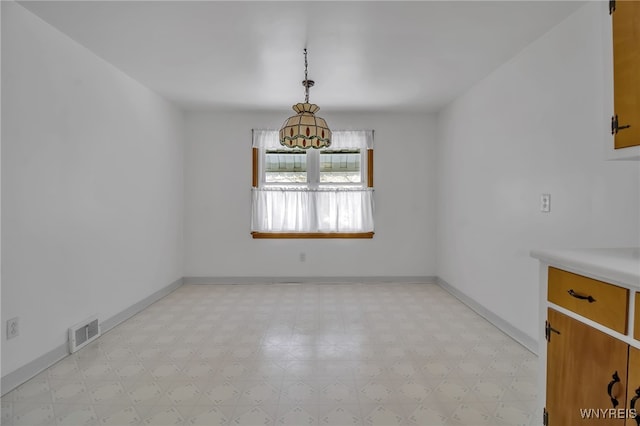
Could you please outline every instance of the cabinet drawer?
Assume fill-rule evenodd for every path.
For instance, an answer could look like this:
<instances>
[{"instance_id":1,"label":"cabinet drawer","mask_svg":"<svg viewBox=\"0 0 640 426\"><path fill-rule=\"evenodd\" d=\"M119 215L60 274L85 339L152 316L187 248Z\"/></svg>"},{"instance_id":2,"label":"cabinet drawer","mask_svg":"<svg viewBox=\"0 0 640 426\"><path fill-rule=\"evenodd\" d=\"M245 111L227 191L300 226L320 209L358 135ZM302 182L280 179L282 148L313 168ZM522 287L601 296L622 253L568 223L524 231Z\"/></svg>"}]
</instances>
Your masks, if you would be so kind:
<instances>
[{"instance_id":1,"label":"cabinet drawer","mask_svg":"<svg viewBox=\"0 0 640 426\"><path fill-rule=\"evenodd\" d=\"M634 338L638 340L640 340L640 292L638 292L635 296L635 307L634 328Z\"/></svg>"},{"instance_id":2,"label":"cabinet drawer","mask_svg":"<svg viewBox=\"0 0 640 426\"><path fill-rule=\"evenodd\" d=\"M623 334L627 333L629 290L603 282L565 271L550 267L548 272L548 300L556 304Z\"/></svg>"}]
</instances>

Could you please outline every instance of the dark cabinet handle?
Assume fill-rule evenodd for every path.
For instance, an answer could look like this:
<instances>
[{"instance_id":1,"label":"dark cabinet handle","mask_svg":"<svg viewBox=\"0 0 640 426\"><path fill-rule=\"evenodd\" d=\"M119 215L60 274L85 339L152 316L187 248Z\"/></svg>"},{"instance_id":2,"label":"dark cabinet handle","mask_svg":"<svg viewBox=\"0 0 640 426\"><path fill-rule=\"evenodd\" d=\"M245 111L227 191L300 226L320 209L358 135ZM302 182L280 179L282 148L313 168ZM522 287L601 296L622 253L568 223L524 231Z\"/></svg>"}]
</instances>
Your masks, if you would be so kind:
<instances>
[{"instance_id":1,"label":"dark cabinet handle","mask_svg":"<svg viewBox=\"0 0 640 426\"><path fill-rule=\"evenodd\" d=\"M596 301L592 296L586 296L576 293L573 289L569 289L571 290L568 290L568 293L575 298L583 300L587 300L590 303L592 303Z\"/></svg>"},{"instance_id":2,"label":"dark cabinet handle","mask_svg":"<svg viewBox=\"0 0 640 426\"><path fill-rule=\"evenodd\" d=\"M617 134L619 130L622 130L627 129L631 127L630 125L620 125L618 121L618 115L613 115L611 121L611 134L613 135Z\"/></svg>"},{"instance_id":3,"label":"dark cabinet handle","mask_svg":"<svg viewBox=\"0 0 640 426\"><path fill-rule=\"evenodd\" d=\"M640 386L635 392L636 395L631 399L630 404L630 409L631 411L635 411L635 407L636 403L640 397ZM640 426L640 413L636 413L635 418L634 418L638 426L639 425Z\"/></svg>"},{"instance_id":4,"label":"dark cabinet handle","mask_svg":"<svg viewBox=\"0 0 640 426\"><path fill-rule=\"evenodd\" d=\"M612 376L613 380L608 384L607 391L613 405L613 408L616 408L619 404L618 400L612 395L612 389L615 384L620 382L620 379L616 370Z\"/></svg>"}]
</instances>

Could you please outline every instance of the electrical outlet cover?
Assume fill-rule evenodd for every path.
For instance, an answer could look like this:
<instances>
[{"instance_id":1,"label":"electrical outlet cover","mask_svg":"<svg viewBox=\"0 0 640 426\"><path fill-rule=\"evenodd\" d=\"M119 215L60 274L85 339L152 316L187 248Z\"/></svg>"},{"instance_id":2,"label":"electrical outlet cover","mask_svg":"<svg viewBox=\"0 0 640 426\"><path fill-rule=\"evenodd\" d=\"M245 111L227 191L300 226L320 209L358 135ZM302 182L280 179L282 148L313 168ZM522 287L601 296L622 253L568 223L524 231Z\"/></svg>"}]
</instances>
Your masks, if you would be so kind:
<instances>
[{"instance_id":1,"label":"electrical outlet cover","mask_svg":"<svg viewBox=\"0 0 640 426\"><path fill-rule=\"evenodd\" d=\"M6 335L7 340L18 336L19 334L19 326L18 317L16 317L11 319L7 320L7 324Z\"/></svg>"},{"instance_id":2,"label":"electrical outlet cover","mask_svg":"<svg viewBox=\"0 0 640 426\"><path fill-rule=\"evenodd\" d=\"M540 200L540 209L541 211L546 213L550 212L550 194L542 194Z\"/></svg>"}]
</instances>

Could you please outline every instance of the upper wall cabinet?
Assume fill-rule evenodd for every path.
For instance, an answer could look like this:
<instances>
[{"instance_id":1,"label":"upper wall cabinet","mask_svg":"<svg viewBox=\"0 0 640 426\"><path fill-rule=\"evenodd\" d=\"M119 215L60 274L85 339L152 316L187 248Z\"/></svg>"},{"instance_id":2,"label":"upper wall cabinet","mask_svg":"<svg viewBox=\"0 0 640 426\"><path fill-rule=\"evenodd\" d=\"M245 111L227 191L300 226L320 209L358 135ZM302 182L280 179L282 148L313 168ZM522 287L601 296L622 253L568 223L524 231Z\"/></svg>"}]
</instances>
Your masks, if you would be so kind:
<instances>
[{"instance_id":1,"label":"upper wall cabinet","mask_svg":"<svg viewBox=\"0 0 640 426\"><path fill-rule=\"evenodd\" d=\"M610 2L610 8L612 27L614 102L613 114L611 118L611 132L614 138L614 148L617 150L631 147L640 146L640 0L619 0Z\"/></svg>"}]
</instances>

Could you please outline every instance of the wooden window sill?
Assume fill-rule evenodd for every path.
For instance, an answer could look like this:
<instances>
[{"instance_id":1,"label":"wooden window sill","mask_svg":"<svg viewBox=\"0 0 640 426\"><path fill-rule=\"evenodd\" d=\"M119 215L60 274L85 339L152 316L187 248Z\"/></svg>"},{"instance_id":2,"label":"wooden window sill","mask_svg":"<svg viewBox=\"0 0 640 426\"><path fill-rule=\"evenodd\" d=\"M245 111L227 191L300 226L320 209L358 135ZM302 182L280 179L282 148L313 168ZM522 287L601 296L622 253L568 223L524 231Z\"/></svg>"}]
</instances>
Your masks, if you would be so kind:
<instances>
[{"instance_id":1,"label":"wooden window sill","mask_svg":"<svg viewBox=\"0 0 640 426\"><path fill-rule=\"evenodd\" d=\"M340 233L289 233L251 232L253 239L372 239L375 232Z\"/></svg>"}]
</instances>

